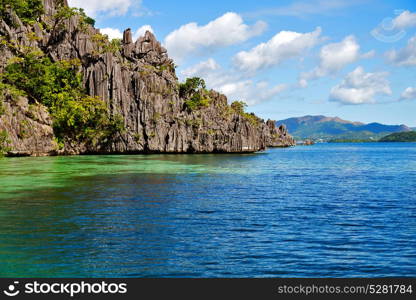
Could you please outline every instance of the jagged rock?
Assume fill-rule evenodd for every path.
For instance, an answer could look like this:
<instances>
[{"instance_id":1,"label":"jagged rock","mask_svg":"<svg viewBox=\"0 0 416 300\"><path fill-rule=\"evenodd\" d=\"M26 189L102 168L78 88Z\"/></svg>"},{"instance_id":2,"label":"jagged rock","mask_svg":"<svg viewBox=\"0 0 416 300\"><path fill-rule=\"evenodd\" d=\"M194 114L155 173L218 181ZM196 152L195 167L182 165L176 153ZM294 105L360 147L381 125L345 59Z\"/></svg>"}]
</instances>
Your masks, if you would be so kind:
<instances>
[{"instance_id":1,"label":"jagged rock","mask_svg":"<svg viewBox=\"0 0 416 300\"><path fill-rule=\"evenodd\" d=\"M17 41L20 46L38 47L55 61L78 58L81 62L85 89L89 95L99 97L105 101L112 115L121 115L124 120L125 131L105 145L89 145L67 144L61 153L66 154L97 153L194 153L225 152L234 153L263 151L267 146L280 147L293 146L294 142L285 128L276 128L273 121L253 123L242 115L230 111L226 97L214 91L210 91L211 104L196 111L188 111L179 95L178 82L173 61L169 58L167 52L150 31L133 43L131 29L124 31L120 52L115 53L103 51L93 38L100 31L90 26L81 30L79 16L73 16L54 29L53 17L57 10L57 0L44 0L45 14L41 19L49 24L50 30L41 29L37 24L32 26L19 23L17 27L10 28L4 21L0 19L0 34ZM15 104L7 103L6 115L0 119L0 129L6 129L11 137L10 145L14 154L23 153L33 155L49 155L57 153L52 127L52 121L44 108L38 118L39 122L25 112L27 105L27 98L25 104ZM28 121L32 128L30 138L19 136L18 122ZM0 52L0 72L14 52L6 47L1 47ZM28 32L32 32L39 38L34 41L27 38ZM17 113L17 119L10 116Z\"/></svg>"},{"instance_id":2,"label":"jagged rock","mask_svg":"<svg viewBox=\"0 0 416 300\"><path fill-rule=\"evenodd\" d=\"M12 147L10 152L10 156L37 156L56 155L58 152L58 146L54 140L54 135L52 127L52 121L45 107L39 104L33 104L29 105L27 98L21 97L14 99L7 97L3 103L4 114L0 116L0 131L4 130L8 132L8 138Z\"/></svg>"},{"instance_id":3,"label":"jagged rock","mask_svg":"<svg viewBox=\"0 0 416 300\"><path fill-rule=\"evenodd\" d=\"M293 137L289 134L287 129L285 125L282 124L282 125L277 128L275 124L276 124L276 122L271 120L267 120L266 125L270 133L267 140L267 146L270 147L286 147L295 146L296 142Z\"/></svg>"}]
</instances>

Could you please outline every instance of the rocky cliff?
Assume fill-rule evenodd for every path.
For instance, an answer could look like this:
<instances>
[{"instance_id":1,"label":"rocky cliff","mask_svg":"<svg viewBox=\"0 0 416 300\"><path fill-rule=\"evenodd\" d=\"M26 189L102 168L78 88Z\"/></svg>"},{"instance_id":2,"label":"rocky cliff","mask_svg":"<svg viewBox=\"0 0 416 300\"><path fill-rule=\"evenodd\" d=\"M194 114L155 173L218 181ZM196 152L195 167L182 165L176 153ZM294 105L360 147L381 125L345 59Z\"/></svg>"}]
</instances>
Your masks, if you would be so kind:
<instances>
[{"instance_id":1,"label":"rocky cliff","mask_svg":"<svg viewBox=\"0 0 416 300\"><path fill-rule=\"evenodd\" d=\"M285 127L276 128L274 121L265 122L252 115L236 112L228 105L226 97L214 91L206 91L204 97L209 100L203 106L191 110L186 104L187 99L180 93L180 86L176 76L174 63L152 33L148 32L134 42L129 28L118 45L113 45L103 37L97 29L84 22L82 15L63 13L61 9L67 7L66 0L43 0L44 13L34 22L24 23L13 9L6 9L0 21L0 72L3 72L12 59L28 49L35 49L40 51L54 62L80 60L79 71L82 75L82 83L86 93L104 101L109 115L121 117L123 129L106 139L93 142L76 140L68 138L58 145L50 109L26 94L16 95L5 89L0 92L0 131L6 132L8 137L3 147L11 155L30 155L34 156L64 154L115 153L225 153L253 152L264 150L267 146L282 147L291 146L295 144Z\"/></svg>"}]
</instances>

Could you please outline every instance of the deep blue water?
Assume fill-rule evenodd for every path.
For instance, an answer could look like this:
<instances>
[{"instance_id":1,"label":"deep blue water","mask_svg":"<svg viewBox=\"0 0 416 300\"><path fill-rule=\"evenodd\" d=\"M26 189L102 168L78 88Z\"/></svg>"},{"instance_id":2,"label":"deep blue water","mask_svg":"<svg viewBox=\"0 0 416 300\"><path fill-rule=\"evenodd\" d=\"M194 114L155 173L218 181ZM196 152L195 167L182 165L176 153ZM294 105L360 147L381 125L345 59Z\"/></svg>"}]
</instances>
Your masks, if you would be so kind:
<instances>
[{"instance_id":1,"label":"deep blue water","mask_svg":"<svg viewBox=\"0 0 416 300\"><path fill-rule=\"evenodd\" d=\"M416 276L416 144L404 143L392 144L372 143L368 144L325 144L287 149L275 149L253 155L198 155L98 156L0 159L0 277L357 277Z\"/></svg>"}]
</instances>

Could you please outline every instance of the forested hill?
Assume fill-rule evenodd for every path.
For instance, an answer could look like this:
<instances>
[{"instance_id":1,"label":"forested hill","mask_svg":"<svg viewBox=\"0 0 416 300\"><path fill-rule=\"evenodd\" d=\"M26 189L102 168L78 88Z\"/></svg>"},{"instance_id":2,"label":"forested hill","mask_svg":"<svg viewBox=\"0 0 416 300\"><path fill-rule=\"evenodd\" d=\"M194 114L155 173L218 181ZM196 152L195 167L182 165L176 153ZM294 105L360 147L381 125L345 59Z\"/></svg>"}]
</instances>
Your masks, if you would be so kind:
<instances>
[{"instance_id":1,"label":"forested hill","mask_svg":"<svg viewBox=\"0 0 416 300\"><path fill-rule=\"evenodd\" d=\"M379 140L381 142L416 142L416 131L410 131L412 132L407 132L395 133L387 136Z\"/></svg>"},{"instance_id":2,"label":"forested hill","mask_svg":"<svg viewBox=\"0 0 416 300\"><path fill-rule=\"evenodd\" d=\"M391 133L412 131L411 129L404 125L387 125L376 123L365 124L360 122L354 122L341 119L337 117L315 116L304 116L304 117L284 119L286 120L277 121L277 126L285 124L292 135L298 139L322 139L327 141L335 139L354 140L377 140Z\"/></svg>"}]
</instances>

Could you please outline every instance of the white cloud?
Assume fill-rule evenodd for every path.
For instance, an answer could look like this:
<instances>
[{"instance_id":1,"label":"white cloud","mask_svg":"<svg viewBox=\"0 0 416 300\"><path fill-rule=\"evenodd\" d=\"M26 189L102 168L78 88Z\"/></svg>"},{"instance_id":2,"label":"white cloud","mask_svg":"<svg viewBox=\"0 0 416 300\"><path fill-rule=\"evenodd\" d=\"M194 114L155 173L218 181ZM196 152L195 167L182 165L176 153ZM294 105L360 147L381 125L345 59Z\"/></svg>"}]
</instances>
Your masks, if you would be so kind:
<instances>
[{"instance_id":1,"label":"white cloud","mask_svg":"<svg viewBox=\"0 0 416 300\"><path fill-rule=\"evenodd\" d=\"M115 39L121 39L123 37L123 33L118 29L110 28L104 28L100 29L100 31L101 33L108 36L110 40Z\"/></svg>"},{"instance_id":2,"label":"white cloud","mask_svg":"<svg viewBox=\"0 0 416 300\"><path fill-rule=\"evenodd\" d=\"M206 61L201 62L189 68L188 68L181 72L185 77L194 77L196 76L204 78L210 77L214 72L212 71L217 71L221 69L221 66L213 59L211 58Z\"/></svg>"},{"instance_id":3,"label":"white cloud","mask_svg":"<svg viewBox=\"0 0 416 300\"><path fill-rule=\"evenodd\" d=\"M333 74L335 74L349 64L353 63L357 61L362 58L369 58L374 55L374 51L369 52L364 54L360 54L360 46L357 42L354 36L351 35L344 38L341 42L328 44L322 47L320 51L319 57L320 61L319 66L309 72L305 72L300 75L300 80L299 82L300 86L305 87L307 86L307 81Z\"/></svg>"},{"instance_id":4,"label":"white cloud","mask_svg":"<svg viewBox=\"0 0 416 300\"><path fill-rule=\"evenodd\" d=\"M150 31L151 33L155 33L154 32L153 28L149 25L144 25L137 29L133 35L133 39L136 40L140 37L145 35L146 31Z\"/></svg>"},{"instance_id":5,"label":"white cloud","mask_svg":"<svg viewBox=\"0 0 416 300\"><path fill-rule=\"evenodd\" d=\"M409 87L405 89L405 90L401 95L401 100L416 99L416 88L410 87Z\"/></svg>"},{"instance_id":6,"label":"white cloud","mask_svg":"<svg viewBox=\"0 0 416 300\"><path fill-rule=\"evenodd\" d=\"M182 26L178 29L172 32L166 37L165 42L166 47L169 51L171 57L178 61L189 55L213 52L219 48L225 47L243 42L250 38L262 34L267 27L266 23L260 21L252 26L245 24L241 16L233 12L229 12L204 26L200 26L196 23L190 23Z\"/></svg>"},{"instance_id":7,"label":"white cloud","mask_svg":"<svg viewBox=\"0 0 416 300\"><path fill-rule=\"evenodd\" d=\"M416 65L416 36L410 38L407 44L407 46L399 50L393 50L386 53L386 56L389 61L394 64L398 66L412 66Z\"/></svg>"},{"instance_id":8,"label":"white cloud","mask_svg":"<svg viewBox=\"0 0 416 300\"><path fill-rule=\"evenodd\" d=\"M393 19L392 23L394 26L394 28L401 29L412 27L416 26L416 13L413 13L407 10L403 12L398 16L394 19Z\"/></svg>"},{"instance_id":9,"label":"white cloud","mask_svg":"<svg viewBox=\"0 0 416 300\"><path fill-rule=\"evenodd\" d=\"M243 81L231 82L223 85L217 89L226 95L232 101L238 100L239 101L243 101L249 105L253 105L269 100L285 90L288 86L281 84L274 86L270 86L268 82L263 81L257 82L252 81L254 80L245 80Z\"/></svg>"},{"instance_id":10,"label":"white cloud","mask_svg":"<svg viewBox=\"0 0 416 300\"><path fill-rule=\"evenodd\" d=\"M119 29L111 28L104 28L100 29L100 31L101 33L107 35L111 41L111 39L122 39L123 37L123 31L122 33ZM147 31L154 32L153 28L149 25L143 25L143 26L137 29L133 35L133 40L137 40L139 37L143 36L146 32Z\"/></svg>"},{"instance_id":11,"label":"white cloud","mask_svg":"<svg viewBox=\"0 0 416 300\"><path fill-rule=\"evenodd\" d=\"M286 89L286 85L280 84L281 85L271 86L267 81L256 81L252 79L243 78L236 72L224 70L214 59L211 58L182 71L181 74L185 77L200 77L204 78L208 86L223 93L228 97L229 101L233 101L237 100L246 102L249 105L254 105L271 99Z\"/></svg>"},{"instance_id":12,"label":"white cloud","mask_svg":"<svg viewBox=\"0 0 416 300\"><path fill-rule=\"evenodd\" d=\"M274 66L279 64L285 60L302 55L307 50L316 45L320 40L321 29L318 27L315 31L308 33L300 33L288 31L282 31L277 34L271 39L268 42L260 44L249 51L243 51L238 53L234 58L234 63L236 67L242 71L252 72Z\"/></svg>"},{"instance_id":13,"label":"white cloud","mask_svg":"<svg viewBox=\"0 0 416 300\"><path fill-rule=\"evenodd\" d=\"M126 14L129 9L132 5L132 0L69 0L69 6L74 7L83 8L87 15L94 17L102 13L113 15L122 15ZM141 5L141 0L135 2L138 2L137 5Z\"/></svg>"},{"instance_id":14,"label":"white cloud","mask_svg":"<svg viewBox=\"0 0 416 300\"><path fill-rule=\"evenodd\" d=\"M388 76L388 72L366 73L362 67L357 67L353 72L349 73L343 81L338 85L332 88L330 95L330 100L340 102L344 104L356 104L375 103L374 95L375 96L379 94L390 95L392 94L389 81L385 78Z\"/></svg>"}]
</instances>

